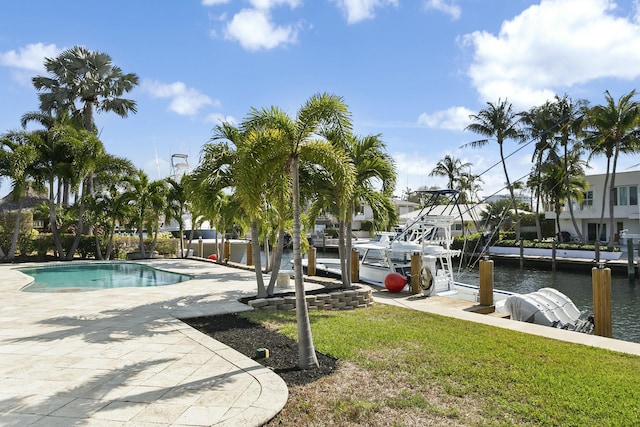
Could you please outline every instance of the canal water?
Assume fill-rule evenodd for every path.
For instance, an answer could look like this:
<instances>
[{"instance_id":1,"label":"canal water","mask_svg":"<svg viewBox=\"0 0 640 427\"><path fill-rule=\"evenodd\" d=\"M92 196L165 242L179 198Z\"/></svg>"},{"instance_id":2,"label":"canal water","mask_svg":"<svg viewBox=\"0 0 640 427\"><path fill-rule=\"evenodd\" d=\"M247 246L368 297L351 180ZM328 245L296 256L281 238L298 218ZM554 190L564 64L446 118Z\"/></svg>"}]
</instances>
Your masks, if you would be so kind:
<instances>
[{"instance_id":1,"label":"canal water","mask_svg":"<svg viewBox=\"0 0 640 427\"><path fill-rule=\"evenodd\" d=\"M589 313L593 312L592 282L590 273L574 273L558 271L554 272L546 270L526 269L521 270L516 267L496 266L494 270L494 288L519 293L525 293L532 292L544 287L553 287L568 296L580 310ZM640 280L637 279L635 284L630 284L627 277L612 275L612 328L613 338L640 343ZM477 266L474 270L465 271L455 275L456 281L479 286L479 274ZM289 251L283 254L282 269L292 269L291 259L293 254ZM335 253L328 252L324 254L319 254L318 257L337 257Z\"/></svg>"}]
</instances>

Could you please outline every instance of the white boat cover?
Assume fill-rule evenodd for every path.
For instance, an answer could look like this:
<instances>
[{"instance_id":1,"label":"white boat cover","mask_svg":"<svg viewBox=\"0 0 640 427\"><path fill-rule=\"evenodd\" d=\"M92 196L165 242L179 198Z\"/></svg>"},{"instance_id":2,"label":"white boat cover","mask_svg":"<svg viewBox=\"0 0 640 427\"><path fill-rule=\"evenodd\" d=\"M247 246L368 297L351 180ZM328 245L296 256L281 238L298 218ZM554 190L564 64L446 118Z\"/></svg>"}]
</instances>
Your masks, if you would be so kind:
<instances>
[{"instance_id":1,"label":"white boat cover","mask_svg":"<svg viewBox=\"0 0 640 427\"><path fill-rule=\"evenodd\" d=\"M541 290L526 294L515 294L507 298L505 302L505 311L510 314L511 319L521 321L571 330L578 330L588 333L592 331L593 325L590 321L581 319L581 313L569 297L557 290L552 288L542 288Z\"/></svg>"}]
</instances>

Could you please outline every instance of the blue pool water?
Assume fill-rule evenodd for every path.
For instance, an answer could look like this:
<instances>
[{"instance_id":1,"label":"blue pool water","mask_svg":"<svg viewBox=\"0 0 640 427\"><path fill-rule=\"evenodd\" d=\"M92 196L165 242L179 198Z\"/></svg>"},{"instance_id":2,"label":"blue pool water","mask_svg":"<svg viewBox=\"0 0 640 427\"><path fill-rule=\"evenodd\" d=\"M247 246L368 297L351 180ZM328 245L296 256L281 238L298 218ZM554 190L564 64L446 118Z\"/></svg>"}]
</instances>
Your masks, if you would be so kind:
<instances>
[{"instance_id":1,"label":"blue pool water","mask_svg":"<svg viewBox=\"0 0 640 427\"><path fill-rule=\"evenodd\" d=\"M34 277L34 281L20 290L27 292L77 292L101 289L128 287L143 287L168 285L190 280L191 276L159 270L145 265L132 263L117 262L115 263L67 264L41 267L20 269L24 274Z\"/></svg>"}]
</instances>

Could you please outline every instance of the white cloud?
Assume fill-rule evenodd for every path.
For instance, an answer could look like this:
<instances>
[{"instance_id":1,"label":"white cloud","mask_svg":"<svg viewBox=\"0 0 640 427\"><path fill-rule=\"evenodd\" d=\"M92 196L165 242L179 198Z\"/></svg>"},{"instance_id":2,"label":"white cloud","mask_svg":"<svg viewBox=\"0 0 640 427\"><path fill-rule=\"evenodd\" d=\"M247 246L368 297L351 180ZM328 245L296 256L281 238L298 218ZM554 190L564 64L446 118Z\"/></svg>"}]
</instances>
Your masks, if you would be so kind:
<instances>
[{"instance_id":1,"label":"white cloud","mask_svg":"<svg viewBox=\"0 0 640 427\"><path fill-rule=\"evenodd\" d=\"M244 49L255 51L262 49L271 49L284 44L295 43L297 38L297 30L292 26L279 26L274 23L268 10L262 9L243 9L235 15L227 25L225 33L225 38L232 40L238 41Z\"/></svg>"},{"instance_id":2,"label":"white cloud","mask_svg":"<svg viewBox=\"0 0 640 427\"><path fill-rule=\"evenodd\" d=\"M287 5L294 9L302 3L298 0L249 0L252 6L257 9L268 10L275 7L282 5Z\"/></svg>"},{"instance_id":3,"label":"white cloud","mask_svg":"<svg viewBox=\"0 0 640 427\"><path fill-rule=\"evenodd\" d=\"M499 98L507 98L520 108L538 105L552 97L554 93L561 93L573 85L583 84L596 79L607 78L632 79L640 76L640 26L636 18L619 17L613 14L617 7L613 0L542 0L539 4L530 7L511 20L504 22L497 36L481 30L465 36L462 41L474 49L474 57L468 73L482 101L493 101Z\"/></svg>"},{"instance_id":4,"label":"white cloud","mask_svg":"<svg viewBox=\"0 0 640 427\"><path fill-rule=\"evenodd\" d=\"M29 44L17 50L12 50L0 53L0 64L2 65L29 71L40 72L45 72L44 59L57 57L62 50L58 48L53 44L46 45L42 43L36 43L34 44Z\"/></svg>"},{"instance_id":5,"label":"white cloud","mask_svg":"<svg viewBox=\"0 0 640 427\"><path fill-rule=\"evenodd\" d=\"M368 19L372 19L375 15L375 9L388 6L398 6L400 0L334 0L338 7L346 13L347 17L347 22L350 24L356 23Z\"/></svg>"},{"instance_id":6,"label":"white cloud","mask_svg":"<svg viewBox=\"0 0 640 427\"><path fill-rule=\"evenodd\" d=\"M429 10L430 9L436 10L444 13L450 16L454 21L460 18L462 12L461 8L457 5L455 0L425 0L424 5L425 9Z\"/></svg>"},{"instance_id":7,"label":"white cloud","mask_svg":"<svg viewBox=\"0 0 640 427\"><path fill-rule=\"evenodd\" d=\"M418 119L418 124L428 126L429 128L450 130L457 131L463 131L465 127L469 124L469 116L475 113L474 112L464 107L452 107L446 110L443 110L432 113L421 113Z\"/></svg>"},{"instance_id":8,"label":"white cloud","mask_svg":"<svg viewBox=\"0 0 640 427\"><path fill-rule=\"evenodd\" d=\"M176 82L167 84L155 81L143 81L141 86L144 91L154 98L166 98L170 99L170 103L168 109L180 115L187 115L191 116L197 114L200 109L208 105L220 106L220 102L212 99L193 88L187 86L182 82Z\"/></svg>"},{"instance_id":9,"label":"white cloud","mask_svg":"<svg viewBox=\"0 0 640 427\"><path fill-rule=\"evenodd\" d=\"M201 3L204 6L214 6L227 3L231 0L202 0Z\"/></svg>"},{"instance_id":10,"label":"white cloud","mask_svg":"<svg viewBox=\"0 0 640 427\"><path fill-rule=\"evenodd\" d=\"M212 113L206 116L205 120L206 122L210 122L216 125L220 124L223 122L227 122L233 125L237 124L238 122L236 118L232 116L225 115L220 113Z\"/></svg>"}]
</instances>

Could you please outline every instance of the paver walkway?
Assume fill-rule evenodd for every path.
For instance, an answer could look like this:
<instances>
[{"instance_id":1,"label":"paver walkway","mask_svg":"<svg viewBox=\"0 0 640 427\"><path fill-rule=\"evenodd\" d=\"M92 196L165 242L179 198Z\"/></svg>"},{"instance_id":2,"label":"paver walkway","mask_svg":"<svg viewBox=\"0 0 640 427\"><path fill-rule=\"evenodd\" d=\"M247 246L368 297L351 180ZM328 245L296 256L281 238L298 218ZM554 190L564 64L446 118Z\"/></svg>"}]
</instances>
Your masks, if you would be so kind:
<instances>
[{"instance_id":1,"label":"paver walkway","mask_svg":"<svg viewBox=\"0 0 640 427\"><path fill-rule=\"evenodd\" d=\"M31 293L18 291L29 279L15 269L26 265L0 265L0 425L7 427L40 426L259 426L275 416L287 402L288 392L285 382L271 370L176 319L241 311L248 307L236 301L239 296L256 294L254 273L211 263L188 260L156 260L149 263L155 267L193 275L196 279L175 285L141 288L124 288L72 293Z\"/></svg>"}]
</instances>

